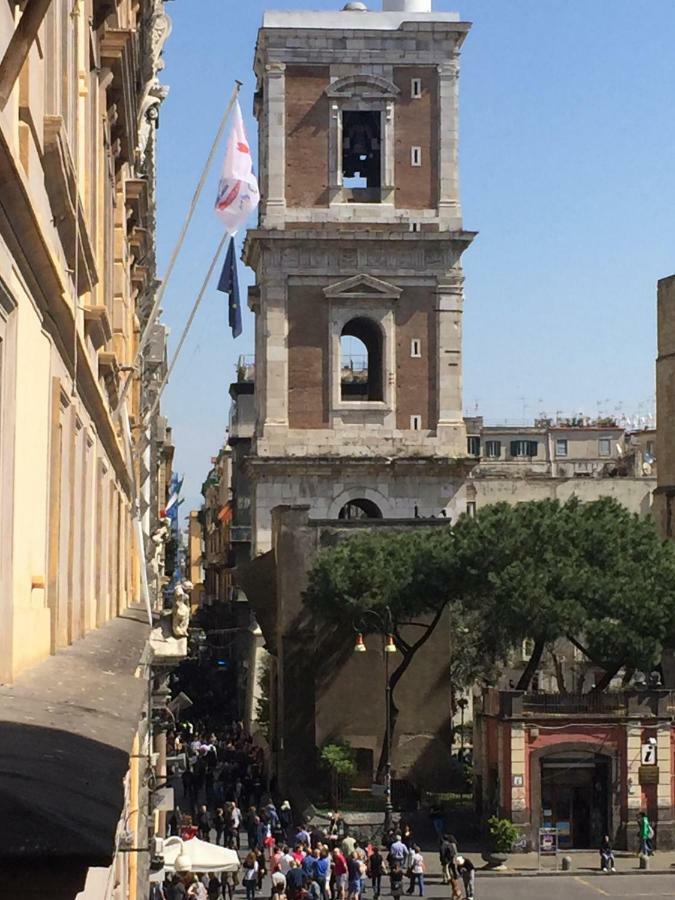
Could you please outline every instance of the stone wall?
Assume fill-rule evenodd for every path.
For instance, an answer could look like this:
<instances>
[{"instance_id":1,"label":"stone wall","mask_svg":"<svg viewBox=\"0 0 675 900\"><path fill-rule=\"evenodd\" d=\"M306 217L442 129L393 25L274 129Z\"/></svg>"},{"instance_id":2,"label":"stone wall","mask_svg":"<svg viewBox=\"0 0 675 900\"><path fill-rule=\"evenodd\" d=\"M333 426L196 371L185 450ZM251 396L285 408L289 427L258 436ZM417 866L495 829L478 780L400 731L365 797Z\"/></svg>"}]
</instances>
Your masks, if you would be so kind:
<instances>
[{"instance_id":1,"label":"stone wall","mask_svg":"<svg viewBox=\"0 0 675 900\"><path fill-rule=\"evenodd\" d=\"M354 748L372 752L373 764L376 768L384 732L385 680L380 636L374 635L365 638L369 653L353 654L355 623L347 620L339 630L319 624L306 610L302 596L313 561L318 549L336 544L357 531L385 528L389 531L405 531L425 527L444 527L442 522L343 523L309 520L307 507L277 506L273 512L272 553L276 570L275 599L275 632L273 642L266 633L266 644L276 646L277 691L274 705L278 774L283 788L292 793L305 788L316 761L315 749L332 740L347 740ZM449 685L444 683L450 644L450 620L445 615L398 685L395 699L401 712L393 739L393 774L429 788L441 789L446 783L449 760L450 726L448 711ZM402 659L399 654L389 661L392 672Z\"/></svg>"},{"instance_id":2,"label":"stone wall","mask_svg":"<svg viewBox=\"0 0 675 900\"><path fill-rule=\"evenodd\" d=\"M656 437L656 457L658 465L658 487L655 497L654 512L657 523L664 537L673 537L675 529L673 504L675 495L675 406L675 275L658 281L658 356L656 366L656 394L658 427Z\"/></svg>"}]
</instances>

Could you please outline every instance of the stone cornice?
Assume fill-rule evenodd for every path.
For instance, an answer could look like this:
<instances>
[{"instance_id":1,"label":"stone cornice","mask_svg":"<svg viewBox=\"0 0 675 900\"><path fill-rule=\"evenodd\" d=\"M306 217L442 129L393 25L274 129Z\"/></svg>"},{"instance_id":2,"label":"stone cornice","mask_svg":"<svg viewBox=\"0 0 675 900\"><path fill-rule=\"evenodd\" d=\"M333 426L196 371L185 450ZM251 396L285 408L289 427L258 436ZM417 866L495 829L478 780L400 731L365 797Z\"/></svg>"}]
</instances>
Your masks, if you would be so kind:
<instances>
[{"instance_id":1,"label":"stone cornice","mask_svg":"<svg viewBox=\"0 0 675 900\"><path fill-rule=\"evenodd\" d=\"M384 227L375 231L335 229L329 230L279 230L253 229L248 232L243 251L243 261L257 272L262 256L267 258L274 271L296 274L300 271L347 275L351 271L356 274L361 270L385 275L395 270L420 275L449 271L477 234L467 231L414 233L397 231Z\"/></svg>"},{"instance_id":2,"label":"stone cornice","mask_svg":"<svg viewBox=\"0 0 675 900\"><path fill-rule=\"evenodd\" d=\"M469 457L461 458L437 456L418 457L414 456L391 457L383 456L355 457L334 455L291 457L266 457L253 454L246 457L246 466L253 472L261 472L274 471L275 476L287 472L297 478L299 469L305 477L314 474L328 474L335 468L345 473L351 469L396 472L408 474L424 472L425 477L434 474L445 476L466 477L476 464L476 459Z\"/></svg>"}]
</instances>

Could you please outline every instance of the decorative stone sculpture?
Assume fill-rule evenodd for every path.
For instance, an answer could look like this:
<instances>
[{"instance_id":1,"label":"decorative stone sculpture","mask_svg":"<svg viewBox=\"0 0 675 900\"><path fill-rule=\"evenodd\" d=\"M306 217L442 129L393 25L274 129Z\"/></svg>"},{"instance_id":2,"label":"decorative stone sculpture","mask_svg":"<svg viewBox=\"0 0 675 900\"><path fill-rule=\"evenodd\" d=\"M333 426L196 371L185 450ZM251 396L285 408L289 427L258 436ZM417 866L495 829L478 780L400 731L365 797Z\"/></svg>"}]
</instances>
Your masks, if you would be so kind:
<instances>
[{"instance_id":1,"label":"decorative stone sculpture","mask_svg":"<svg viewBox=\"0 0 675 900\"><path fill-rule=\"evenodd\" d=\"M175 587L173 598L172 621L172 626L173 636L177 638L187 637L191 610L189 596L180 584Z\"/></svg>"}]
</instances>

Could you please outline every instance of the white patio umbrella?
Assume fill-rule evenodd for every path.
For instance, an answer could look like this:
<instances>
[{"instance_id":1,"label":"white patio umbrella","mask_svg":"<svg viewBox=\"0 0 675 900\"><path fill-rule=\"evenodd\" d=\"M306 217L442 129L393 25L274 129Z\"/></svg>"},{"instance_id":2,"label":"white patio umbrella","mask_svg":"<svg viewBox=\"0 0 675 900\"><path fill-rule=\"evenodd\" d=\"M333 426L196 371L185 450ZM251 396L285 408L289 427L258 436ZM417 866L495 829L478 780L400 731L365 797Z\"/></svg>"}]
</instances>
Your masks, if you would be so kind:
<instances>
[{"instance_id":1,"label":"white patio umbrella","mask_svg":"<svg viewBox=\"0 0 675 900\"><path fill-rule=\"evenodd\" d=\"M166 839L163 846L164 868L168 871L219 872L237 872L241 865L237 851L194 838L185 841L175 835Z\"/></svg>"}]
</instances>

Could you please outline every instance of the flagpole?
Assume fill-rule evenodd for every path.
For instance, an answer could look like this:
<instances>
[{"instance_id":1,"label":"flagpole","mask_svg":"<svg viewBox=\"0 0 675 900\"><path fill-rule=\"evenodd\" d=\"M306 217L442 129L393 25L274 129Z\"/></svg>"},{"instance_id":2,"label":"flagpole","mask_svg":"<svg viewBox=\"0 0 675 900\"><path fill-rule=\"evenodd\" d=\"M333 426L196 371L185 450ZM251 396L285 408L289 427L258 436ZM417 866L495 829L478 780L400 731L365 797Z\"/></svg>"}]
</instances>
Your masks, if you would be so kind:
<instances>
[{"instance_id":1,"label":"flagpole","mask_svg":"<svg viewBox=\"0 0 675 900\"><path fill-rule=\"evenodd\" d=\"M181 336L166 373L160 385L155 399L151 407L143 419L142 427L147 427L159 404L163 390L168 382L191 327L202 299L205 293L221 252L226 243L232 236L230 232L225 231L209 267Z\"/></svg>"},{"instance_id":2,"label":"flagpole","mask_svg":"<svg viewBox=\"0 0 675 900\"><path fill-rule=\"evenodd\" d=\"M237 80L219 126L203 169L180 233L172 251L163 280L158 288L149 316L138 345L133 363L119 397L117 408L118 413L125 400L132 383L134 375L140 364L143 352L149 341L152 330L158 315L162 300L186 236L219 144L226 125L234 106L237 101L242 82Z\"/></svg>"}]
</instances>

